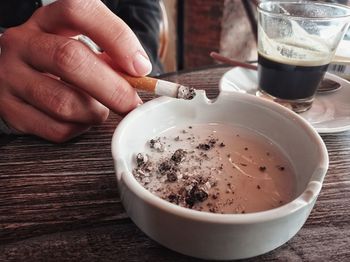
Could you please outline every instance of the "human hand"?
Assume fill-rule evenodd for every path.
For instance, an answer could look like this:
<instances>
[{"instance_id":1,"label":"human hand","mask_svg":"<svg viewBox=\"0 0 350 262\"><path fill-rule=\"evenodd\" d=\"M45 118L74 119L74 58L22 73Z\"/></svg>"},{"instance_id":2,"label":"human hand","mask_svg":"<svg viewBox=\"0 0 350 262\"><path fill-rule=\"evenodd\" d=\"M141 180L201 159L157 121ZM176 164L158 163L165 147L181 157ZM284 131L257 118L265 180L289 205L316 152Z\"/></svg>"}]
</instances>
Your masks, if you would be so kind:
<instances>
[{"instance_id":1,"label":"human hand","mask_svg":"<svg viewBox=\"0 0 350 262\"><path fill-rule=\"evenodd\" d=\"M63 142L87 130L91 125L98 124L106 120L110 109L118 113L125 114L142 102L133 88L110 66L100 57L107 57L113 61L113 66L131 75L140 76L148 74L151 70L151 65L146 54L138 40L129 27L98 0L61 0L49 5L38 9L28 21L20 26L6 30L0 39L1 52L0 59L0 117L20 133L36 135L55 142ZM82 43L69 37L80 34L87 35L105 51L104 56L98 56Z\"/></svg>"}]
</instances>

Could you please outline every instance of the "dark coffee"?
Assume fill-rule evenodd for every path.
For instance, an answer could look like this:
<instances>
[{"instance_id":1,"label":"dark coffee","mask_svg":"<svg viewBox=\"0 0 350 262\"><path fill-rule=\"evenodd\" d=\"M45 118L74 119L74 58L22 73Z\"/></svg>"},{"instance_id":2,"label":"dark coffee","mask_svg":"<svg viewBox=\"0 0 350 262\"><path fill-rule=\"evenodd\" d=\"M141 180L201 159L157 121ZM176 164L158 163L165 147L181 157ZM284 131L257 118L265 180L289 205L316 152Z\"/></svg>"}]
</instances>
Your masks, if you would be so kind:
<instances>
[{"instance_id":1,"label":"dark coffee","mask_svg":"<svg viewBox=\"0 0 350 262\"><path fill-rule=\"evenodd\" d=\"M265 57L258 53L259 88L274 97L287 100L304 99L312 97L315 93L318 86L328 68L328 64L322 65L308 66L292 65L274 61Z\"/></svg>"}]
</instances>

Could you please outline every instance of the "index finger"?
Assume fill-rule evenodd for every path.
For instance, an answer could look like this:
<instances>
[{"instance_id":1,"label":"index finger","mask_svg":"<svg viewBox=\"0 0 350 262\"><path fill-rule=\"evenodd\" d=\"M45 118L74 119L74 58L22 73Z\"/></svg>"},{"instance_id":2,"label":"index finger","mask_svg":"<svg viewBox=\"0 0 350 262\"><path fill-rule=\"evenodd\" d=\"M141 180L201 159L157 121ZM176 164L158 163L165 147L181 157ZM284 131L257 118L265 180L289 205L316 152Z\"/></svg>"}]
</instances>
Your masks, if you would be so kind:
<instances>
[{"instance_id":1,"label":"index finger","mask_svg":"<svg viewBox=\"0 0 350 262\"><path fill-rule=\"evenodd\" d=\"M116 64L126 72L132 75L138 76L142 76L150 73L152 66L147 55L136 36L123 20L115 15L99 0L60 0L50 5L43 7L37 11L33 17L32 21L36 23L43 31L50 33L60 33L70 31L78 32L88 36L102 48L112 59Z\"/></svg>"}]
</instances>

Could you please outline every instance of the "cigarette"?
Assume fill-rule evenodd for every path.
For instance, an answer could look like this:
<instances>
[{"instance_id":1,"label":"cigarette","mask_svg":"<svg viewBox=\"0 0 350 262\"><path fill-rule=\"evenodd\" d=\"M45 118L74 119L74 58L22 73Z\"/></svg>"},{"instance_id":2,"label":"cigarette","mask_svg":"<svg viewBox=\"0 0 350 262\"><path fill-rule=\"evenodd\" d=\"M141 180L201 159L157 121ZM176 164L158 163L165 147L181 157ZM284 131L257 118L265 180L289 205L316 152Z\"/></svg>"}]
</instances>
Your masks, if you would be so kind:
<instances>
[{"instance_id":1,"label":"cigarette","mask_svg":"<svg viewBox=\"0 0 350 262\"><path fill-rule=\"evenodd\" d=\"M121 76L133 87L137 89L153 93L157 95L183 99L190 100L194 98L196 94L194 88L192 88L168 81L154 78L150 77L135 77L127 75L121 73Z\"/></svg>"}]
</instances>

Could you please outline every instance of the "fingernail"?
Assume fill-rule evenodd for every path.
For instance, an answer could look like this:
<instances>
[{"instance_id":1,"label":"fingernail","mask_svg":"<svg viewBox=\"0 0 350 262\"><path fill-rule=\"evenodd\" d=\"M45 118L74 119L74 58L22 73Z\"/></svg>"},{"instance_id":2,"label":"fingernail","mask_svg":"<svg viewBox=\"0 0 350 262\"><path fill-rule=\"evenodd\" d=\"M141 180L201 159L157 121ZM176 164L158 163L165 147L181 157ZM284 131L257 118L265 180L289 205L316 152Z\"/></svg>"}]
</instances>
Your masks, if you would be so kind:
<instances>
[{"instance_id":1,"label":"fingernail","mask_svg":"<svg viewBox=\"0 0 350 262\"><path fill-rule=\"evenodd\" d=\"M152 70L152 65L149 59L139 52L137 52L134 58L133 65L136 72L141 76L143 76L149 74Z\"/></svg>"}]
</instances>

